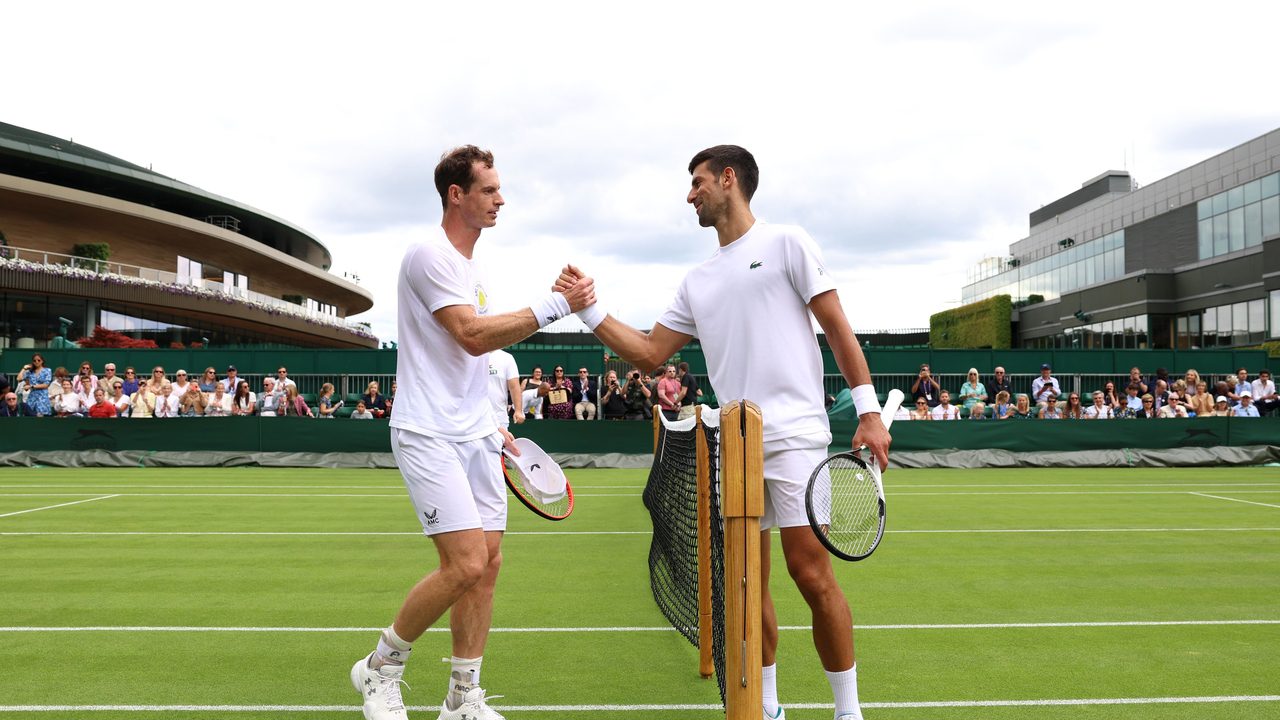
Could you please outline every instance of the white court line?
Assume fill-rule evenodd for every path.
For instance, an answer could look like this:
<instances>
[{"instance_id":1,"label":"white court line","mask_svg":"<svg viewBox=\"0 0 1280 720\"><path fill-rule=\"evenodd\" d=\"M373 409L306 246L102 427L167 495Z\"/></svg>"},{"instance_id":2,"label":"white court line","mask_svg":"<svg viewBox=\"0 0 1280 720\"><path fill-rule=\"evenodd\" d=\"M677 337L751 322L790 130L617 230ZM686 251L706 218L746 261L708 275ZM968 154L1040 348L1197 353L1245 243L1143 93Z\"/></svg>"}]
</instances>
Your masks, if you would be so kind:
<instances>
[{"instance_id":1,"label":"white court line","mask_svg":"<svg viewBox=\"0 0 1280 720\"><path fill-rule=\"evenodd\" d=\"M137 493L123 492L112 497L194 497L257 498L404 498L404 493L227 493ZM928 496L1053 496L1074 495L1078 496L1095 495L1184 495L1196 493L1186 490L1167 490L1163 491L1054 491L1046 492L1024 491L1000 492L912 492L886 491L888 497ZM67 493L47 492L43 493L0 493L0 497L49 497L80 496L86 493ZM640 498L641 493L611 493L597 494L575 493L575 497L611 497ZM1264 490L1234 490L1233 494L1280 494L1280 487Z\"/></svg>"},{"instance_id":2,"label":"white court line","mask_svg":"<svg viewBox=\"0 0 1280 720\"><path fill-rule=\"evenodd\" d=\"M30 513L51 509L76 505L101 500L119 497L118 494L109 495L71 502L24 510L0 514L0 518L8 517Z\"/></svg>"},{"instance_id":3,"label":"white court line","mask_svg":"<svg viewBox=\"0 0 1280 720\"><path fill-rule=\"evenodd\" d=\"M1239 695L1231 696L1154 697L1144 698L1078 698L1022 700L982 700L891 702L861 702L862 708L877 709L1077 706L1108 705L1206 704L1273 702L1280 701L1280 695ZM360 706L334 705L0 705L0 712L305 712L360 712ZM587 712L723 711L723 706L711 704L599 704L595 705L533 705L519 706L493 705L494 709L504 712L546 713ZM787 707L798 709L829 710L835 707L829 703L787 703ZM407 710L417 713L433 713L439 710L438 706L407 706Z\"/></svg>"},{"instance_id":4,"label":"white court line","mask_svg":"<svg viewBox=\"0 0 1280 720\"><path fill-rule=\"evenodd\" d=\"M0 536L186 536L331 536L340 537L363 536L389 536L422 537L422 532L310 531L12 531L0 532ZM993 529L942 529L886 530L886 533L899 534L1042 534L1065 533L1153 533L1176 532L1279 532L1280 527L1203 527L1199 528L1067 528ZM504 534L510 536L559 536L572 535L595 536L652 536L652 530L610 531L509 531Z\"/></svg>"},{"instance_id":5,"label":"white court line","mask_svg":"<svg viewBox=\"0 0 1280 720\"><path fill-rule=\"evenodd\" d=\"M857 631L932 630L1064 629L1083 628L1204 626L1265 626L1280 625L1280 620L1245 619L1239 620L1113 621L937 624L888 624L855 626ZM164 633L379 633L385 627L325 627L183 626L0 626L0 633L79 633L83 632ZM490 628L491 633L539 634L560 633L622 633L676 632L671 626L639 626L589 627L566 627ZM812 626L802 625L790 626L778 626L780 631L810 631ZM446 633L451 631L445 627L433 627L425 632Z\"/></svg>"},{"instance_id":6,"label":"white court line","mask_svg":"<svg viewBox=\"0 0 1280 720\"><path fill-rule=\"evenodd\" d=\"M1280 509L1280 505L1263 503L1220 496L1197 492L1192 492L1188 494L1202 497L1255 505L1260 506Z\"/></svg>"}]
</instances>

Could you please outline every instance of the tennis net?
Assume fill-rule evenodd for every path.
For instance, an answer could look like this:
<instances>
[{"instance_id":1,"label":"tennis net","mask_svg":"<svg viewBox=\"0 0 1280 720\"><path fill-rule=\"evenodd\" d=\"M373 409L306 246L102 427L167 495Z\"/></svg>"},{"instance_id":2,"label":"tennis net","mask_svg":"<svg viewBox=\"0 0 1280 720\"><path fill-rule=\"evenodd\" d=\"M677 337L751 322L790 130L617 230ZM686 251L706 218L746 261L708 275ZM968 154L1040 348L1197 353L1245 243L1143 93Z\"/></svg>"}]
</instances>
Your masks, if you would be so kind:
<instances>
[{"instance_id":1,"label":"tennis net","mask_svg":"<svg viewBox=\"0 0 1280 720\"><path fill-rule=\"evenodd\" d=\"M699 579L698 574L698 523L697 500L699 482L705 482L710 490L710 507L712 642L712 657L722 701L726 694L725 659L724 533L718 476L718 411L709 410L702 414L704 423L696 423L694 417L683 421L659 423L654 460L643 495L643 501L651 516L653 529L649 558L651 592L660 610L671 625L696 647L700 646ZM709 477L700 480L697 469L697 443L706 443Z\"/></svg>"}]
</instances>

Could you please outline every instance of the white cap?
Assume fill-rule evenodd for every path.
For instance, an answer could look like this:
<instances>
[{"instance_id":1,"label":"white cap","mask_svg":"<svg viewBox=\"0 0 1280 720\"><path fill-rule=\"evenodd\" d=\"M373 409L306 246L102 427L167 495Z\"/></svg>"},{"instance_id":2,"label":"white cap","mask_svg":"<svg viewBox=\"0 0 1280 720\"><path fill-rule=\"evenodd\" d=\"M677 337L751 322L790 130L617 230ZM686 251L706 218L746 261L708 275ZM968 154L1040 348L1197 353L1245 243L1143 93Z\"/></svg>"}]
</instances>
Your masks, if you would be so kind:
<instances>
[{"instance_id":1,"label":"white cap","mask_svg":"<svg viewBox=\"0 0 1280 720\"><path fill-rule=\"evenodd\" d=\"M525 479L525 487L541 502L545 504L554 503L566 496L567 480L562 469L534 442L526 438L516 438L514 443L521 453L517 456L507 455L519 468Z\"/></svg>"},{"instance_id":2,"label":"white cap","mask_svg":"<svg viewBox=\"0 0 1280 720\"><path fill-rule=\"evenodd\" d=\"M1240 396L1241 397L1252 397L1251 391L1247 389L1241 391Z\"/></svg>"},{"instance_id":3,"label":"white cap","mask_svg":"<svg viewBox=\"0 0 1280 720\"><path fill-rule=\"evenodd\" d=\"M1224 396L1217 396L1216 401L1216 402L1220 403L1224 403L1227 402L1227 398Z\"/></svg>"}]
</instances>

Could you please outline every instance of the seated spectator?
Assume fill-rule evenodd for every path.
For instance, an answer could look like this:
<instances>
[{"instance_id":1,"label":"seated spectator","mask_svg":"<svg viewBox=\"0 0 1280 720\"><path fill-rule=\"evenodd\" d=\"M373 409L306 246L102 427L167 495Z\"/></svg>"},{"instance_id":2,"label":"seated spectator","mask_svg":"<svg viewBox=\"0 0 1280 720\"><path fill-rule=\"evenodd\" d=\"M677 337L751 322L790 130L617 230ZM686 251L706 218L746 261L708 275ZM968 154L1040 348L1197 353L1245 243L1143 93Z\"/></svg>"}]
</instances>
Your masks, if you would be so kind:
<instances>
[{"instance_id":1,"label":"seated spectator","mask_svg":"<svg viewBox=\"0 0 1280 720\"><path fill-rule=\"evenodd\" d=\"M198 384L189 381L187 372L183 369L178 369L175 373L175 378L172 383L175 395L181 398L185 398L190 388L194 388L199 391Z\"/></svg>"},{"instance_id":2,"label":"seated spectator","mask_svg":"<svg viewBox=\"0 0 1280 720\"><path fill-rule=\"evenodd\" d=\"M397 380L393 377L391 384L390 395L386 398L387 416L389 418L394 414L394 404L396 399L397 389Z\"/></svg>"},{"instance_id":3,"label":"seated spectator","mask_svg":"<svg viewBox=\"0 0 1280 720\"><path fill-rule=\"evenodd\" d=\"M239 385L242 380L238 375L238 371L235 365L229 365L226 371L226 375L220 382L224 387L224 392L234 397Z\"/></svg>"},{"instance_id":4,"label":"seated spectator","mask_svg":"<svg viewBox=\"0 0 1280 720\"><path fill-rule=\"evenodd\" d=\"M523 382L521 402L523 411L526 416L532 414L535 419L542 419L542 409L543 399L538 392L544 380L542 366L534 366L530 377Z\"/></svg>"},{"instance_id":5,"label":"seated spectator","mask_svg":"<svg viewBox=\"0 0 1280 720\"><path fill-rule=\"evenodd\" d=\"M1032 411L1028 395L1019 393L1016 399L1014 408L1012 412L1007 418L1028 420L1036 418L1036 414Z\"/></svg>"},{"instance_id":6,"label":"seated spectator","mask_svg":"<svg viewBox=\"0 0 1280 720\"><path fill-rule=\"evenodd\" d=\"M257 411L257 394L251 391L248 381L240 380L237 385L235 393L232 399L232 414L235 416L253 416Z\"/></svg>"},{"instance_id":7,"label":"seated spectator","mask_svg":"<svg viewBox=\"0 0 1280 720\"><path fill-rule=\"evenodd\" d=\"M1011 416L1014 409L1010 401L1010 393L1006 390L1001 390L995 394L995 404L993 414L994 419L1006 419Z\"/></svg>"},{"instance_id":8,"label":"seated spectator","mask_svg":"<svg viewBox=\"0 0 1280 720\"><path fill-rule=\"evenodd\" d=\"M333 419L337 410L343 406L343 401L333 402L333 396L335 389L331 383L323 383L320 395L317 401L318 407L318 417L324 419Z\"/></svg>"},{"instance_id":9,"label":"seated spectator","mask_svg":"<svg viewBox=\"0 0 1280 720\"><path fill-rule=\"evenodd\" d=\"M1158 412L1161 418L1189 418L1188 413L1184 406L1178 403L1170 402L1162 407Z\"/></svg>"},{"instance_id":10,"label":"seated spectator","mask_svg":"<svg viewBox=\"0 0 1280 720\"><path fill-rule=\"evenodd\" d=\"M950 404L950 392L944 389L939 392L939 404L930 410L932 420L959 420L959 408Z\"/></svg>"},{"instance_id":11,"label":"seated spectator","mask_svg":"<svg viewBox=\"0 0 1280 720\"><path fill-rule=\"evenodd\" d=\"M1061 389L1057 379L1051 376L1051 365L1045 362L1041 367L1041 375L1032 382L1032 393L1031 398L1032 402L1041 407L1045 406L1050 397L1056 398L1061 395Z\"/></svg>"},{"instance_id":12,"label":"seated spectator","mask_svg":"<svg viewBox=\"0 0 1280 720\"><path fill-rule=\"evenodd\" d=\"M1154 408L1154 397L1149 393L1144 395L1139 399L1142 405L1142 409L1134 413L1133 417L1140 419L1154 419L1159 417L1158 413Z\"/></svg>"},{"instance_id":13,"label":"seated spectator","mask_svg":"<svg viewBox=\"0 0 1280 720\"><path fill-rule=\"evenodd\" d=\"M142 383L131 397L129 414L132 419L153 418L157 399L157 397L152 391L149 383Z\"/></svg>"},{"instance_id":14,"label":"seated spectator","mask_svg":"<svg viewBox=\"0 0 1280 720\"><path fill-rule=\"evenodd\" d=\"M1233 411L1229 404L1229 400L1223 395L1218 395L1215 401L1214 410L1204 415L1206 417L1229 417L1233 415Z\"/></svg>"},{"instance_id":15,"label":"seated spectator","mask_svg":"<svg viewBox=\"0 0 1280 720\"><path fill-rule=\"evenodd\" d=\"M588 368L579 368L578 377L571 381L570 401L574 407L574 414L577 420L595 420L597 409L595 402L599 389L596 383L589 373Z\"/></svg>"},{"instance_id":16,"label":"seated spectator","mask_svg":"<svg viewBox=\"0 0 1280 720\"><path fill-rule=\"evenodd\" d=\"M1237 370L1233 385L1229 379L1230 390L1226 395L1234 408L1239 405L1241 396L1245 391L1252 393L1252 384L1248 379L1248 373L1246 369L1242 367Z\"/></svg>"},{"instance_id":17,"label":"seated spectator","mask_svg":"<svg viewBox=\"0 0 1280 720\"><path fill-rule=\"evenodd\" d=\"M278 391L282 397L286 394L286 388L290 385L295 385L296 383L287 376L287 368L281 366L277 371L277 375L275 379L275 383Z\"/></svg>"},{"instance_id":18,"label":"seated spectator","mask_svg":"<svg viewBox=\"0 0 1280 720\"><path fill-rule=\"evenodd\" d=\"M201 392L208 394L215 391L215 386L220 384L216 376L216 370L212 367L208 367L198 381L198 386Z\"/></svg>"},{"instance_id":19,"label":"seated spectator","mask_svg":"<svg viewBox=\"0 0 1280 720\"><path fill-rule=\"evenodd\" d=\"M926 397L915 398L915 409L910 412L910 420L931 420L932 418L930 409Z\"/></svg>"},{"instance_id":20,"label":"seated spectator","mask_svg":"<svg viewBox=\"0 0 1280 720\"><path fill-rule=\"evenodd\" d=\"M225 392L224 387L221 383L216 383L213 392L208 394L202 394L206 404L205 411L205 416L210 417L226 417L232 415L233 409L233 396Z\"/></svg>"},{"instance_id":21,"label":"seated spectator","mask_svg":"<svg viewBox=\"0 0 1280 720\"><path fill-rule=\"evenodd\" d=\"M3 404L0 404L0 417L25 417L31 415L25 403L21 403L16 392L11 390L3 395Z\"/></svg>"},{"instance_id":22,"label":"seated spectator","mask_svg":"<svg viewBox=\"0 0 1280 720\"><path fill-rule=\"evenodd\" d=\"M1163 407L1169 403L1169 387L1165 380L1157 378L1154 382L1155 388L1151 393L1153 400L1153 408L1158 414Z\"/></svg>"},{"instance_id":23,"label":"seated spectator","mask_svg":"<svg viewBox=\"0 0 1280 720\"><path fill-rule=\"evenodd\" d=\"M987 384L986 389L989 395L994 398L998 396L1000 392L1005 392L1012 398L1012 390L1005 369L998 365L993 372L993 376Z\"/></svg>"},{"instance_id":24,"label":"seated spectator","mask_svg":"<svg viewBox=\"0 0 1280 720\"><path fill-rule=\"evenodd\" d=\"M81 396L82 401L85 401L86 406L91 405L94 391L97 387L99 382L98 377L94 374L91 363L84 361L81 365L78 373L73 380L72 385L73 390Z\"/></svg>"},{"instance_id":25,"label":"seated spectator","mask_svg":"<svg viewBox=\"0 0 1280 720\"><path fill-rule=\"evenodd\" d=\"M1126 416L1130 416L1143 410L1143 398L1141 397L1143 385L1136 383L1132 383L1126 387L1126 396L1125 410L1127 410Z\"/></svg>"},{"instance_id":26,"label":"seated spectator","mask_svg":"<svg viewBox=\"0 0 1280 720\"><path fill-rule=\"evenodd\" d=\"M122 380L116 373L116 364L108 362L104 366L104 374L98 378L98 385L103 387L109 400L112 394L111 384Z\"/></svg>"},{"instance_id":27,"label":"seated spectator","mask_svg":"<svg viewBox=\"0 0 1280 720\"><path fill-rule=\"evenodd\" d=\"M1113 413L1121 409L1125 405L1125 401L1117 391L1116 386L1114 382L1108 382L1104 384L1102 392L1103 400L1103 404L1113 411Z\"/></svg>"},{"instance_id":28,"label":"seated spectator","mask_svg":"<svg viewBox=\"0 0 1280 720\"><path fill-rule=\"evenodd\" d=\"M1046 396L1046 404L1038 409L1038 418L1042 420L1059 420L1065 418L1062 409L1058 407L1057 397L1051 394Z\"/></svg>"},{"instance_id":29,"label":"seated spectator","mask_svg":"<svg viewBox=\"0 0 1280 720\"><path fill-rule=\"evenodd\" d=\"M1259 410L1252 404L1252 394L1251 390L1242 390L1239 394L1239 403L1233 410L1233 417L1251 417L1255 418L1260 417Z\"/></svg>"},{"instance_id":30,"label":"seated spectator","mask_svg":"<svg viewBox=\"0 0 1280 720\"><path fill-rule=\"evenodd\" d=\"M275 379L268 377L263 379L263 391L258 397L256 406L257 414L261 417L276 417L282 396L281 391L277 391Z\"/></svg>"},{"instance_id":31,"label":"seated spectator","mask_svg":"<svg viewBox=\"0 0 1280 720\"><path fill-rule=\"evenodd\" d=\"M1169 393L1169 404L1175 404L1181 407L1188 417L1194 416L1194 409L1191 404L1190 398L1194 391L1186 386L1186 382L1182 379L1177 379L1173 384Z\"/></svg>"},{"instance_id":32,"label":"seated spectator","mask_svg":"<svg viewBox=\"0 0 1280 720\"><path fill-rule=\"evenodd\" d=\"M1152 381L1153 383L1164 382L1166 387L1172 387L1173 381L1169 376L1168 370L1163 367L1158 367Z\"/></svg>"},{"instance_id":33,"label":"seated spectator","mask_svg":"<svg viewBox=\"0 0 1280 720\"><path fill-rule=\"evenodd\" d=\"M1202 380L1198 380L1195 394L1191 396L1189 401L1190 407L1188 414L1198 417L1210 417L1214 416L1215 410L1214 396L1208 391L1206 382Z\"/></svg>"},{"instance_id":34,"label":"seated spectator","mask_svg":"<svg viewBox=\"0 0 1280 720\"><path fill-rule=\"evenodd\" d=\"M1086 419L1113 419L1115 416L1112 408L1106 404L1104 391L1095 391L1092 396L1092 404L1088 407L1084 408L1082 416Z\"/></svg>"},{"instance_id":35,"label":"seated spectator","mask_svg":"<svg viewBox=\"0 0 1280 720\"><path fill-rule=\"evenodd\" d=\"M1188 398L1195 395L1198 391L1198 385L1201 381L1198 371L1194 369L1189 369L1185 374L1184 381L1187 388L1187 394Z\"/></svg>"},{"instance_id":36,"label":"seated spectator","mask_svg":"<svg viewBox=\"0 0 1280 720\"><path fill-rule=\"evenodd\" d=\"M114 382L110 385L112 393L110 400L115 408L118 417L128 417L130 406L130 396L124 392L124 381L120 378L116 378Z\"/></svg>"},{"instance_id":37,"label":"seated spectator","mask_svg":"<svg viewBox=\"0 0 1280 720\"><path fill-rule=\"evenodd\" d=\"M988 398L987 390L978 378L978 371L974 368L970 368L968 372L966 382L961 385L959 397L961 406L967 411L971 412L974 405L979 402L985 403Z\"/></svg>"},{"instance_id":38,"label":"seated spectator","mask_svg":"<svg viewBox=\"0 0 1280 720\"><path fill-rule=\"evenodd\" d=\"M76 416L81 417L85 415L87 409L80 395L73 390L73 382L69 379L63 379L62 384L62 393L55 398L56 415L60 417Z\"/></svg>"},{"instance_id":39,"label":"seated spectator","mask_svg":"<svg viewBox=\"0 0 1280 720\"><path fill-rule=\"evenodd\" d=\"M298 392L296 384L291 384L286 386L285 393L285 397L281 405L281 409L280 414L283 416L312 418L314 415L312 411Z\"/></svg>"},{"instance_id":40,"label":"seated spectator","mask_svg":"<svg viewBox=\"0 0 1280 720\"><path fill-rule=\"evenodd\" d=\"M932 377L930 366L926 364L922 364L919 371L918 376L911 386L911 395L913 399L924 398L931 409L939 403L941 391L941 385Z\"/></svg>"},{"instance_id":41,"label":"seated spectator","mask_svg":"<svg viewBox=\"0 0 1280 720\"><path fill-rule=\"evenodd\" d=\"M367 410L376 418L383 418L387 413L386 397L379 393L379 383L376 381L372 381L368 384L365 395L360 396L365 405Z\"/></svg>"},{"instance_id":42,"label":"seated spectator","mask_svg":"<svg viewBox=\"0 0 1280 720\"><path fill-rule=\"evenodd\" d=\"M1080 396L1075 391L1068 394L1066 405L1062 410L1064 419L1083 419L1083 409Z\"/></svg>"},{"instance_id":43,"label":"seated spectator","mask_svg":"<svg viewBox=\"0 0 1280 720\"><path fill-rule=\"evenodd\" d=\"M362 420L369 419L374 419L373 414L368 411L363 400L357 402L356 409L349 418L354 419Z\"/></svg>"},{"instance_id":44,"label":"seated spectator","mask_svg":"<svg viewBox=\"0 0 1280 720\"><path fill-rule=\"evenodd\" d=\"M13 389L10 381L7 375L2 371L0 371L0 398L1 398Z\"/></svg>"},{"instance_id":45,"label":"seated spectator","mask_svg":"<svg viewBox=\"0 0 1280 720\"><path fill-rule=\"evenodd\" d=\"M97 387L94 391L94 402L89 408L87 413L88 417L95 418L117 418L117 411L115 405L107 399L105 391L103 387Z\"/></svg>"},{"instance_id":46,"label":"seated spectator","mask_svg":"<svg viewBox=\"0 0 1280 720\"><path fill-rule=\"evenodd\" d=\"M162 367L157 367L153 369L151 378L146 381L147 386L153 395L159 396L164 385L169 382Z\"/></svg>"},{"instance_id":47,"label":"seated spectator","mask_svg":"<svg viewBox=\"0 0 1280 720\"><path fill-rule=\"evenodd\" d=\"M188 382L183 393L179 396L177 382L173 383L174 394L179 397L178 417L199 417L206 414L206 399L196 383Z\"/></svg>"},{"instance_id":48,"label":"seated spectator","mask_svg":"<svg viewBox=\"0 0 1280 720\"><path fill-rule=\"evenodd\" d=\"M978 401L972 405L972 406L969 410L969 419L974 420L982 420L986 419L986 405L982 401Z\"/></svg>"},{"instance_id":49,"label":"seated spectator","mask_svg":"<svg viewBox=\"0 0 1280 720\"><path fill-rule=\"evenodd\" d=\"M1258 372L1258 378L1251 383L1252 404L1258 411L1260 415L1270 415L1280 409L1280 394L1277 394L1276 386L1271 376L1269 369L1263 369Z\"/></svg>"},{"instance_id":50,"label":"seated spectator","mask_svg":"<svg viewBox=\"0 0 1280 720\"><path fill-rule=\"evenodd\" d=\"M626 417L627 405L623 388L618 380L616 371L610 369L606 374L600 402L603 418L610 420L621 420Z\"/></svg>"},{"instance_id":51,"label":"seated spectator","mask_svg":"<svg viewBox=\"0 0 1280 720\"><path fill-rule=\"evenodd\" d=\"M126 366L122 388L124 395L131 396L137 392L140 383L137 377L135 368L131 366Z\"/></svg>"},{"instance_id":52,"label":"seated spectator","mask_svg":"<svg viewBox=\"0 0 1280 720\"><path fill-rule=\"evenodd\" d=\"M53 379L48 388L48 393L53 415L57 415L58 398L62 395L67 386L64 384L72 380L64 367L56 367L53 372Z\"/></svg>"},{"instance_id":53,"label":"seated spectator","mask_svg":"<svg viewBox=\"0 0 1280 720\"><path fill-rule=\"evenodd\" d=\"M173 393L173 385L168 381L164 381L161 387L160 393L156 396L154 414L155 418L173 418L178 417L180 410L180 404L181 398Z\"/></svg>"}]
</instances>

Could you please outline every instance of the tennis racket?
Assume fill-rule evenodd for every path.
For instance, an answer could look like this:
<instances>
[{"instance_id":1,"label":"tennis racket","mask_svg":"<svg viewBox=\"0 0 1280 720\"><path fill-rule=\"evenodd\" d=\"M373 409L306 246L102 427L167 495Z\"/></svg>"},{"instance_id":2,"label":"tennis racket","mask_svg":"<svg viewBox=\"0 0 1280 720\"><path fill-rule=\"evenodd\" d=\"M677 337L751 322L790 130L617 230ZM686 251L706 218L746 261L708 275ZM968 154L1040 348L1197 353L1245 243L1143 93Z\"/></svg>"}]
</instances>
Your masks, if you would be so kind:
<instances>
[{"instance_id":1,"label":"tennis racket","mask_svg":"<svg viewBox=\"0 0 1280 720\"><path fill-rule=\"evenodd\" d=\"M574 505L573 491L562 469L538 445L526 438L518 438L513 442L520 451L520 456L514 456L503 450L503 467L506 484L521 503L536 514L549 520L557 521L565 519L572 513Z\"/></svg>"},{"instance_id":2,"label":"tennis racket","mask_svg":"<svg viewBox=\"0 0 1280 720\"><path fill-rule=\"evenodd\" d=\"M827 457L811 474L806 492L806 508L810 525L820 542L836 557L850 561L857 561L869 557L881 541L885 526L886 508L880 469L874 456L865 461L852 452L843 452ZM889 393L881 415L882 422L888 429L904 398L903 393L896 389Z\"/></svg>"}]
</instances>

